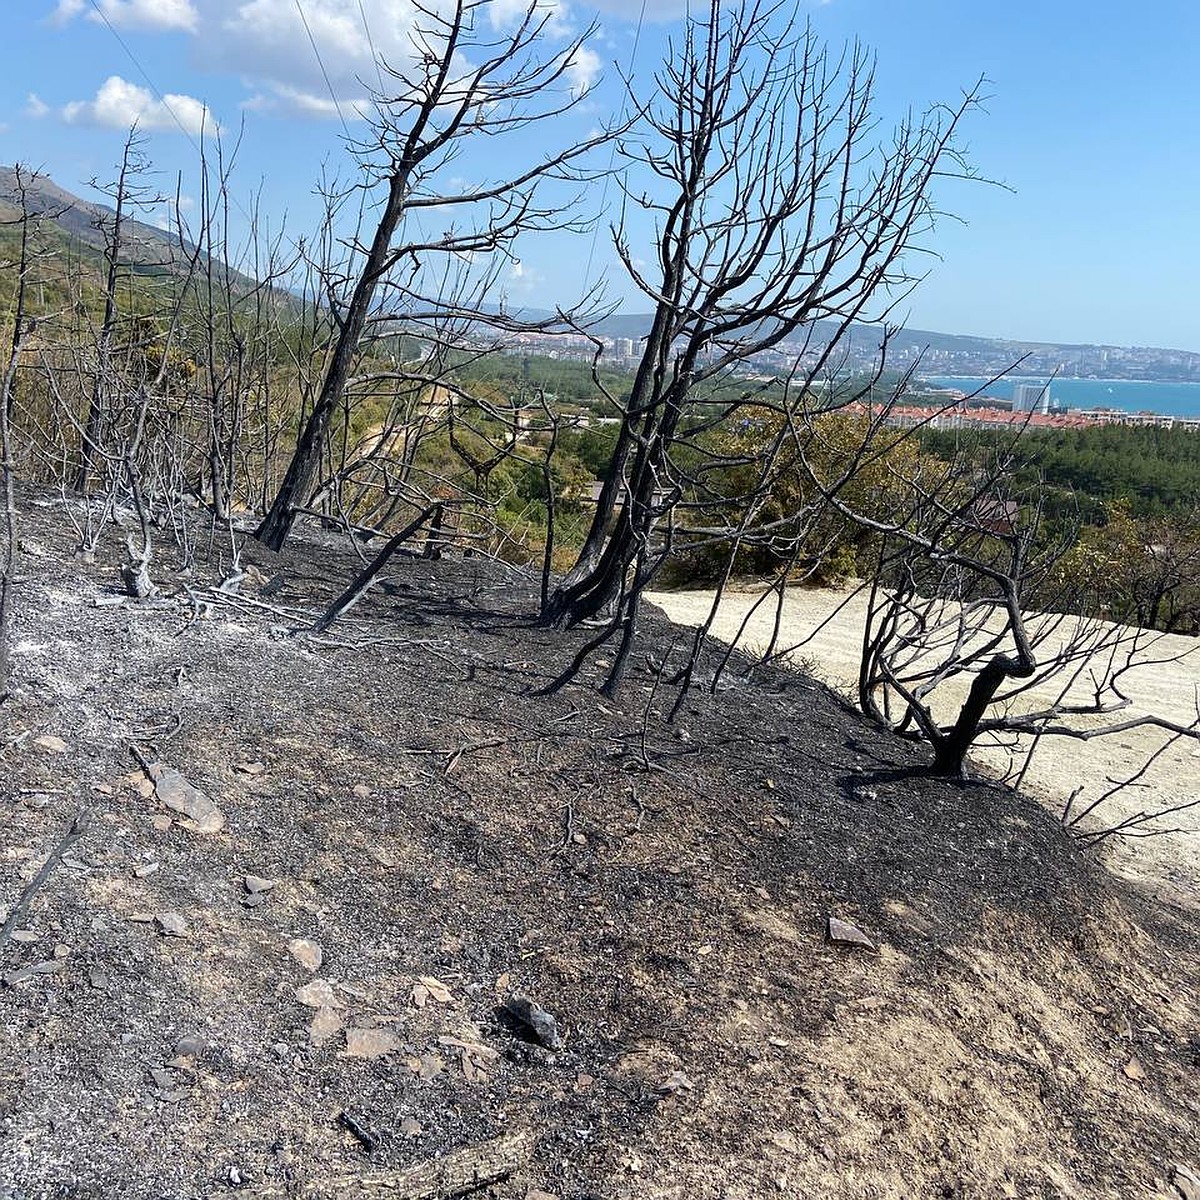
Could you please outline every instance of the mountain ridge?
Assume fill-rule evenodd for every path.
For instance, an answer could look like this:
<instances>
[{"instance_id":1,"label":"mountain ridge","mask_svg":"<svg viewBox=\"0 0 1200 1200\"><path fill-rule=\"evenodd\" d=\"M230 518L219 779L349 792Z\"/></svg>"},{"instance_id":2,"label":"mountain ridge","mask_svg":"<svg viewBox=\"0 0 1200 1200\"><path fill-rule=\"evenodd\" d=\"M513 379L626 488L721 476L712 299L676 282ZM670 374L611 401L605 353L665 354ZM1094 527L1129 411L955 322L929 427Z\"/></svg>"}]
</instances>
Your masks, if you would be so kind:
<instances>
[{"instance_id":1,"label":"mountain ridge","mask_svg":"<svg viewBox=\"0 0 1200 1200\"><path fill-rule=\"evenodd\" d=\"M1123 345L1100 342L1061 342L1050 339L1031 340L903 327L891 336L889 348L892 355L902 359L922 355L930 366L940 365L927 356L949 356L949 366L963 368L973 365L982 371L999 362L1011 367L1013 357L1032 356L1031 370L1068 362L1088 364L1089 374L1115 356L1122 360L1133 359L1132 373L1142 375L1148 363L1167 364L1172 375L1200 379L1200 352L1170 347ZM98 253L104 253L104 225L116 216L111 206L82 199L42 172L30 172L27 191L32 209L69 238ZM183 266L192 249L175 234L131 215L124 223L123 260L132 267L161 267L172 271ZM637 339L645 335L653 317L648 313L616 312L602 318L589 328L598 336ZM0 165L0 220L10 220L20 212L15 167ZM850 341L860 347L877 348L882 327L863 323L850 326ZM525 307L517 311L528 319L545 319L555 315L548 309ZM816 337L830 337L838 326L832 321L815 322ZM231 268L231 276L246 286L253 286L253 281Z\"/></svg>"}]
</instances>

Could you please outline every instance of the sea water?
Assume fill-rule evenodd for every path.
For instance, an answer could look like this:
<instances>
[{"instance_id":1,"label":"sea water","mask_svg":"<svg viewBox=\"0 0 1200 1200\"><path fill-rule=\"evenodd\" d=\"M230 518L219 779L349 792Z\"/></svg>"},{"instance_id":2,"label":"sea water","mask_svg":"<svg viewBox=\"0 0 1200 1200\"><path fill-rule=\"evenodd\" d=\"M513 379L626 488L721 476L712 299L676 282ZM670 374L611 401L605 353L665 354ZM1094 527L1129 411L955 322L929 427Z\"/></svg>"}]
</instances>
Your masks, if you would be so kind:
<instances>
[{"instance_id":1,"label":"sea water","mask_svg":"<svg viewBox=\"0 0 1200 1200\"><path fill-rule=\"evenodd\" d=\"M1049 383L1051 405L1074 409L1114 408L1132 412L1151 412L1179 417L1200 417L1200 383L1061 378L1048 381L1044 378L1010 375L990 384L986 378L954 376L922 377L918 385L940 388L951 388L969 394L979 391L981 396L1011 400L1017 383Z\"/></svg>"}]
</instances>

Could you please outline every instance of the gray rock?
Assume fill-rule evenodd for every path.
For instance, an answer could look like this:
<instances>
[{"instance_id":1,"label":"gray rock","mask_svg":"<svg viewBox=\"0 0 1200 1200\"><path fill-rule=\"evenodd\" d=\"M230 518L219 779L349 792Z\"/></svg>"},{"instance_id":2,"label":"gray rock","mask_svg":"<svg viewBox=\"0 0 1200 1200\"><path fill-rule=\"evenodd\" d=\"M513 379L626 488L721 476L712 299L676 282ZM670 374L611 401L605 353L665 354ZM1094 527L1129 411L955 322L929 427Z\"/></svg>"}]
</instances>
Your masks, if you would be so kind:
<instances>
[{"instance_id":1,"label":"gray rock","mask_svg":"<svg viewBox=\"0 0 1200 1200\"><path fill-rule=\"evenodd\" d=\"M299 1003L305 1006L317 1009L324 1007L335 1008L341 1008L345 1006L337 996L329 980L315 979L309 983L297 988L295 994Z\"/></svg>"},{"instance_id":2,"label":"gray rock","mask_svg":"<svg viewBox=\"0 0 1200 1200\"><path fill-rule=\"evenodd\" d=\"M526 996L514 993L505 1004L505 1010L522 1025L532 1033L538 1043L547 1049L557 1051L562 1047L562 1041L555 1017Z\"/></svg>"},{"instance_id":3,"label":"gray rock","mask_svg":"<svg viewBox=\"0 0 1200 1200\"><path fill-rule=\"evenodd\" d=\"M291 954L302 966L311 971L316 971L321 967L323 960L323 950L319 943L309 939L297 938L288 942L288 949Z\"/></svg>"},{"instance_id":4,"label":"gray rock","mask_svg":"<svg viewBox=\"0 0 1200 1200\"><path fill-rule=\"evenodd\" d=\"M861 946L873 950L879 948L868 936L855 926L830 915L827 921L826 937L829 942L837 944Z\"/></svg>"},{"instance_id":5,"label":"gray rock","mask_svg":"<svg viewBox=\"0 0 1200 1200\"><path fill-rule=\"evenodd\" d=\"M48 960L11 971L3 975L3 983L7 986L13 986L39 975L48 975L57 973L64 969L66 963L62 960Z\"/></svg>"},{"instance_id":6,"label":"gray rock","mask_svg":"<svg viewBox=\"0 0 1200 1200\"><path fill-rule=\"evenodd\" d=\"M155 794L165 806L187 818L189 828L198 833L209 834L219 832L225 825L225 815L204 793L194 786L178 771L159 762L151 762L146 769L155 785Z\"/></svg>"},{"instance_id":7,"label":"gray rock","mask_svg":"<svg viewBox=\"0 0 1200 1200\"><path fill-rule=\"evenodd\" d=\"M186 921L181 915L175 912L156 913L155 920L160 930L164 936L182 937L186 935L188 928Z\"/></svg>"}]
</instances>

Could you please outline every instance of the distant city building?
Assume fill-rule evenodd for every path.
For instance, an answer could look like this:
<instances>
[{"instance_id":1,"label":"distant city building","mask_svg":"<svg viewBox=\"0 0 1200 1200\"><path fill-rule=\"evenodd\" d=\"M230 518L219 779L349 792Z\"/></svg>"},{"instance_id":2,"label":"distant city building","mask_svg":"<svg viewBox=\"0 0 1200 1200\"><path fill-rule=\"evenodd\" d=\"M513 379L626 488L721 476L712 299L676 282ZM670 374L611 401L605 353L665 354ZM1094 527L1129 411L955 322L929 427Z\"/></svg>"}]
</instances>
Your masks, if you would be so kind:
<instances>
[{"instance_id":1,"label":"distant city building","mask_svg":"<svg viewBox=\"0 0 1200 1200\"><path fill-rule=\"evenodd\" d=\"M1050 385L1021 383L1014 386L1012 406L1014 412L1033 412L1045 414L1050 412Z\"/></svg>"},{"instance_id":2,"label":"distant city building","mask_svg":"<svg viewBox=\"0 0 1200 1200\"><path fill-rule=\"evenodd\" d=\"M616 352L619 357L625 358L629 358L633 357L634 351L634 343L632 338L616 338Z\"/></svg>"}]
</instances>

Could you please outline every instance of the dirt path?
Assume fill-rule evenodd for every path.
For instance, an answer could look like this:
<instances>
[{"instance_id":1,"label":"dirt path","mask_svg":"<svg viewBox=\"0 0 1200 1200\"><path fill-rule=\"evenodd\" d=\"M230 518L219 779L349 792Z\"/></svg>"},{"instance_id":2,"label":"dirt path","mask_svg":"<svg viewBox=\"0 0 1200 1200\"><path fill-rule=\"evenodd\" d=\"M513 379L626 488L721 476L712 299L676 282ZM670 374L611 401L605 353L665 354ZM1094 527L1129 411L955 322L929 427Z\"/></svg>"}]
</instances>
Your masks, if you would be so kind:
<instances>
[{"instance_id":1,"label":"dirt path","mask_svg":"<svg viewBox=\"0 0 1200 1200\"><path fill-rule=\"evenodd\" d=\"M1110 785L1105 781L1129 778L1164 741L1163 733L1147 728L1081 743L1060 739L1040 746L1027 776L1025 788L1058 813L1074 788L1083 785L1082 802L1100 795ZM779 649L801 643L843 604L841 615L794 652L792 659L847 695L853 693L866 598L831 589L791 590L786 594ZM1109 855L1110 865L1126 878L1183 893L1192 905L1200 905L1200 812L1199 808L1159 823L1157 828L1181 830L1113 845ZM1195 744L1178 743L1160 758L1139 784L1110 799L1095 815L1105 827L1141 811L1153 811L1200 796L1200 751ZM1148 667L1128 679L1135 711L1162 715L1184 723L1195 719L1197 689L1200 685L1200 652L1187 659ZM714 594L709 590L658 592L649 597L676 623L695 626L707 619ZM734 592L725 597L712 630L717 639L732 641L760 593ZM768 645L774 618L774 601L768 598L750 620L741 638L741 646L752 651ZM1177 656L1197 649L1197 639L1170 635L1156 647L1156 657ZM975 758L993 769L1005 770L1010 752L982 747ZM1043 700L1053 699L1049 689L1030 696Z\"/></svg>"}]
</instances>

